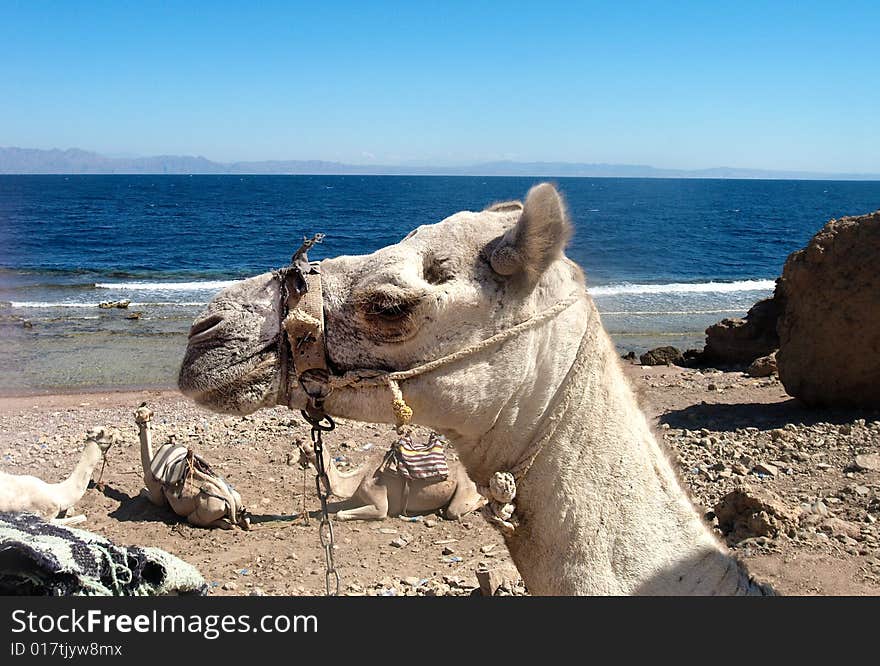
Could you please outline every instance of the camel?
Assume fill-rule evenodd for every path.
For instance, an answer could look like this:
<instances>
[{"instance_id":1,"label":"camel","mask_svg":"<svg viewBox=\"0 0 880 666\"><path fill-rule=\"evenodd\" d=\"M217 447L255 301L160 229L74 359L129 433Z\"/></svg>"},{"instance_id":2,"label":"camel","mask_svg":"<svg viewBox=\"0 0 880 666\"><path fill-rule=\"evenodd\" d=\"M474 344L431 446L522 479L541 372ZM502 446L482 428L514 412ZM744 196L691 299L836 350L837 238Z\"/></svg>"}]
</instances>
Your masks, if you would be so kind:
<instances>
[{"instance_id":1,"label":"camel","mask_svg":"<svg viewBox=\"0 0 880 666\"><path fill-rule=\"evenodd\" d=\"M394 471L386 469L384 461L378 466L343 472L338 469L325 446L322 452L324 467L327 474L330 492L341 499L352 500L350 508L336 510L336 519L340 521L357 520L382 520L391 515L421 514L439 511L449 520L456 520L477 508L483 503L483 499L461 464L456 461L450 461L450 475L443 480L425 479L406 480ZM317 468L317 456L313 445L297 440L300 453L299 464L304 468L310 465Z\"/></svg>"},{"instance_id":2,"label":"camel","mask_svg":"<svg viewBox=\"0 0 880 666\"><path fill-rule=\"evenodd\" d=\"M153 413L143 402L134 414L139 432L141 461L147 496L152 503L161 507L168 506L178 515L185 518L190 524L200 527L215 527L232 530L236 525L244 529L249 529L249 519L238 492L233 489L200 458L190 450L176 444L173 436L154 454L152 446L151 424Z\"/></svg>"},{"instance_id":3,"label":"camel","mask_svg":"<svg viewBox=\"0 0 880 666\"><path fill-rule=\"evenodd\" d=\"M87 432L85 446L75 467L71 473L64 481L57 483L48 483L39 478L29 475L16 475L0 472L0 512L10 512L33 513L58 524L76 524L87 520L84 515L58 517L67 513L85 494L93 472L98 463L104 460L109 449L119 439L117 431L102 427L94 427Z\"/></svg>"},{"instance_id":4,"label":"camel","mask_svg":"<svg viewBox=\"0 0 880 666\"><path fill-rule=\"evenodd\" d=\"M324 314L323 331L332 390L322 402L327 414L355 420L397 422L393 383L412 411L412 420L443 434L453 443L469 475L491 499L489 516L501 529L510 554L531 593L539 595L764 595L773 590L755 581L716 538L691 503L637 401L586 287L583 270L563 254L572 229L562 197L551 184L533 186L524 202L503 202L479 211L461 211L436 224L419 226L398 243L366 255L329 258L319 262ZM302 410L311 400L294 376L282 386L282 321L285 271L251 277L222 291L193 323L177 383L184 394L214 411L242 414L279 404Z\"/></svg>"}]
</instances>

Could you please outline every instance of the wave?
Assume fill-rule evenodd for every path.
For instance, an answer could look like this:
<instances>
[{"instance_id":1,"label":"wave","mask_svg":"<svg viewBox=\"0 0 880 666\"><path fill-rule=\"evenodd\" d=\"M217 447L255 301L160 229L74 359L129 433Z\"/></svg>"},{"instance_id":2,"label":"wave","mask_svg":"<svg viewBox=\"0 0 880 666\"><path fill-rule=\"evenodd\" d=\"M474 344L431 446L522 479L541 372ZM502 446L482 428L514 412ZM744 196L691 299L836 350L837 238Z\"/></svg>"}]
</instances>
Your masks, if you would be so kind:
<instances>
[{"instance_id":1,"label":"wave","mask_svg":"<svg viewBox=\"0 0 880 666\"><path fill-rule=\"evenodd\" d=\"M132 282L110 283L95 283L95 288L103 289L128 290L171 291L216 291L238 283L240 280L212 280L208 281L168 282Z\"/></svg>"},{"instance_id":2,"label":"wave","mask_svg":"<svg viewBox=\"0 0 880 666\"><path fill-rule=\"evenodd\" d=\"M731 282L681 283L657 284L615 284L588 288L589 293L593 296L604 296L634 294L698 293L727 293L751 291L767 291L775 288L775 280L743 280Z\"/></svg>"},{"instance_id":3,"label":"wave","mask_svg":"<svg viewBox=\"0 0 880 666\"><path fill-rule=\"evenodd\" d=\"M602 316L615 315L629 315L652 316L675 315L691 315L714 314L722 314L743 313L744 309L709 309L707 310L692 310L670 311L606 311L598 310Z\"/></svg>"}]
</instances>

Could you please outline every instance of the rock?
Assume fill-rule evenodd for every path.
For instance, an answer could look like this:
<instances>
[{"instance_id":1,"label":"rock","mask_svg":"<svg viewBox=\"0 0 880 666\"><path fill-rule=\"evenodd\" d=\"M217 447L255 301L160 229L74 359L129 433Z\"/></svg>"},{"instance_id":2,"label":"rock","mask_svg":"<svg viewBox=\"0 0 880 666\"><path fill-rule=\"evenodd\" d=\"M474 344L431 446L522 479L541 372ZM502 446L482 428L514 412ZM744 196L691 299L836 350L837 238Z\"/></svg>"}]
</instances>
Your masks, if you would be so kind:
<instances>
[{"instance_id":1,"label":"rock","mask_svg":"<svg viewBox=\"0 0 880 666\"><path fill-rule=\"evenodd\" d=\"M402 537L398 537L390 542L390 545L397 548L403 548L408 544L408 540Z\"/></svg>"},{"instance_id":2,"label":"rock","mask_svg":"<svg viewBox=\"0 0 880 666\"><path fill-rule=\"evenodd\" d=\"M735 542L752 537L766 536L773 537L782 532L786 533L796 527L799 519L798 512L789 507L779 496L764 488L756 488L744 484L737 487L719 500L713 508L722 532Z\"/></svg>"},{"instance_id":3,"label":"rock","mask_svg":"<svg viewBox=\"0 0 880 666\"><path fill-rule=\"evenodd\" d=\"M703 362L703 351L698 349L688 349L683 352L683 360L682 365L689 367L697 367Z\"/></svg>"},{"instance_id":4,"label":"rock","mask_svg":"<svg viewBox=\"0 0 880 666\"><path fill-rule=\"evenodd\" d=\"M856 456L852 466L858 471L880 471L880 454L861 454Z\"/></svg>"},{"instance_id":5,"label":"rock","mask_svg":"<svg viewBox=\"0 0 880 666\"><path fill-rule=\"evenodd\" d=\"M680 350L671 346L665 346L652 349L639 357L641 365L653 366L664 365L679 364L683 362L684 358Z\"/></svg>"},{"instance_id":6,"label":"rock","mask_svg":"<svg viewBox=\"0 0 880 666\"><path fill-rule=\"evenodd\" d=\"M518 571L511 565L503 565L493 568L479 568L475 572L481 593L485 596L494 596L500 587L508 585L512 587L519 577Z\"/></svg>"},{"instance_id":7,"label":"rock","mask_svg":"<svg viewBox=\"0 0 880 666\"><path fill-rule=\"evenodd\" d=\"M449 585L434 581L430 581L425 590L425 596L446 596L450 594L451 589Z\"/></svg>"},{"instance_id":8,"label":"rock","mask_svg":"<svg viewBox=\"0 0 880 666\"><path fill-rule=\"evenodd\" d=\"M222 586L223 591L224 590L231 591L235 591L237 588L237 584L231 581L226 583L225 582Z\"/></svg>"},{"instance_id":9,"label":"rock","mask_svg":"<svg viewBox=\"0 0 880 666\"><path fill-rule=\"evenodd\" d=\"M726 318L706 329L706 343L703 353L702 361L730 365L746 365L760 357L767 356L774 352L779 346L779 339L776 331L777 319L780 313L781 301L774 296L756 303L748 312L744 319L734 318Z\"/></svg>"},{"instance_id":10,"label":"rock","mask_svg":"<svg viewBox=\"0 0 880 666\"><path fill-rule=\"evenodd\" d=\"M767 377L777 372L776 352L767 356L763 356L754 360L748 368L747 371L750 376L758 378Z\"/></svg>"},{"instance_id":11,"label":"rock","mask_svg":"<svg viewBox=\"0 0 880 666\"><path fill-rule=\"evenodd\" d=\"M447 546L442 549L441 554L445 556L452 555L456 552L455 551L454 549L448 546Z\"/></svg>"},{"instance_id":12,"label":"rock","mask_svg":"<svg viewBox=\"0 0 880 666\"><path fill-rule=\"evenodd\" d=\"M813 237L805 248L790 255L786 262L776 290L784 302L778 324L780 347L777 357L779 377L788 393L810 406L880 407L880 273L877 269L877 259L880 255L880 210L872 214L831 220Z\"/></svg>"},{"instance_id":13,"label":"rock","mask_svg":"<svg viewBox=\"0 0 880 666\"><path fill-rule=\"evenodd\" d=\"M753 467L753 471L758 474L762 474L769 475L774 477L778 475L778 468L772 464L766 463L758 463Z\"/></svg>"},{"instance_id":14,"label":"rock","mask_svg":"<svg viewBox=\"0 0 880 666\"><path fill-rule=\"evenodd\" d=\"M131 301L127 299L123 299L118 301L103 301L99 303L98 307L102 309L111 309L116 308L123 309L128 308Z\"/></svg>"},{"instance_id":15,"label":"rock","mask_svg":"<svg viewBox=\"0 0 880 666\"><path fill-rule=\"evenodd\" d=\"M823 520L818 529L837 538L842 536L857 540L861 537L861 532L859 527L853 523L835 517L831 517Z\"/></svg>"}]
</instances>

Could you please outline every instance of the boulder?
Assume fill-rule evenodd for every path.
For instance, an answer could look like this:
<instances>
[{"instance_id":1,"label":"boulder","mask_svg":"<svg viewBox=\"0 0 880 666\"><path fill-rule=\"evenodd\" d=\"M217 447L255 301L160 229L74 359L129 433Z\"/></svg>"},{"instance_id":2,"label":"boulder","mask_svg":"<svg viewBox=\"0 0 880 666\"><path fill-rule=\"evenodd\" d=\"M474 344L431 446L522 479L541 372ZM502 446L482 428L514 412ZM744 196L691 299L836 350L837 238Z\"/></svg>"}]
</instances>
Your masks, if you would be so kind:
<instances>
[{"instance_id":1,"label":"boulder","mask_svg":"<svg viewBox=\"0 0 880 666\"><path fill-rule=\"evenodd\" d=\"M752 362L747 371L750 376L758 378L767 377L777 372L777 368L776 353L761 357Z\"/></svg>"},{"instance_id":2,"label":"boulder","mask_svg":"<svg viewBox=\"0 0 880 666\"><path fill-rule=\"evenodd\" d=\"M706 343L703 353L702 361L706 363L715 363L723 365L746 365L758 358L770 355L779 347L779 340L776 329L781 303L776 293L773 297L759 301L749 310L745 318L727 318L706 329Z\"/></svg>"},{"instance_id":3,"label":"boulder","mask_svg":"<svg viewBox=\"0 0 880 666\"><path fill-rule=\"evenodd\" d=\"M639 357L641 365L654 366L661 365L680 364L685 360L681 351L675 347L669 346L654 348Z\"/></svg>"},{"instance_id":4,"label":"boulder","mask_svg":"<svg viewBox=\"0 0 880 666\"><path fill-rule=\"evenodd\" d=\"M777 358L779 376L787 392L810 406L880 407L880 252L880 210L868 215L831 220L813 237L805 248L789 255L776 289L785 302L778 323L780 346Z\"/></svg>"}]
</instances>

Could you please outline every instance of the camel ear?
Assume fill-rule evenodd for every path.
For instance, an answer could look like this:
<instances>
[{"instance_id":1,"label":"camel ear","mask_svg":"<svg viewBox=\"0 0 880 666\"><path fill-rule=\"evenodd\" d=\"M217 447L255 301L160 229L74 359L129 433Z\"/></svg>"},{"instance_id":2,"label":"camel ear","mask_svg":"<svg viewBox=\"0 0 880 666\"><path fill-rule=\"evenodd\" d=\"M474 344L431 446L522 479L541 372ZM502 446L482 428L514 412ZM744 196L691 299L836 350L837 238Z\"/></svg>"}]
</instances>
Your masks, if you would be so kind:
<instances>
[{"instance_id":1,"label":"camel ear","mask_svg":"<svg viewBox=\"0 0 880 666\"><path fill-rule=\"evenodd\" d=\"M530 284L534 284L543 273L561 254L571 235L571 228L561 196L550 183L542 183L532 188L529 192L523 207L523 211L516 225L507 231L491 255L490 262L494 271L500 275L509 276L516 274L522 274Z\"/></svg>"}]
</instances>

